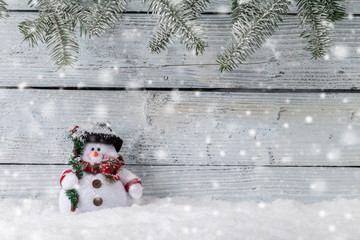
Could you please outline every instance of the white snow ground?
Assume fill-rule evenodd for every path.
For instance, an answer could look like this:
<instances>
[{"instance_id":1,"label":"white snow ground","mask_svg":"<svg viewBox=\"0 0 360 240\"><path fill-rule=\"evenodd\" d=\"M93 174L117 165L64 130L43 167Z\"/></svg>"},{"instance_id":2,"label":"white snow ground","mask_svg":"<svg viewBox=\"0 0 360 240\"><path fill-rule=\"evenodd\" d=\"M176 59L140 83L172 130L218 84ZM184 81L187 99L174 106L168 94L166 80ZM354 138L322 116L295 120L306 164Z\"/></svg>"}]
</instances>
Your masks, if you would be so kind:
<instances>
[{"instance_id":1,"label":"white snow ground","mask_svg":"<svg viewBox=\"0 0 360 240\"><path fill-rule=\"evenodd\" d=\"M353 200L339 199L331 201L311 204L305 204L290 200L279 200L269 203L243 202L230 202L214 200L207 198L177 198L160 199L148 198L139 203L127 208L118 208L74 215L60 215L56 203L37 200L23 199L0 199L0 239L4 240L11 239L41 240L72 239L116 239L127 240L189 239L193 240L200 239L223 239L227 240L236 239L255 239L259 240L268 239L287 239L302 240L313 239L318 240L322 239L331 240L360 239L360 199Z\"/></svg>"}]
</instances>

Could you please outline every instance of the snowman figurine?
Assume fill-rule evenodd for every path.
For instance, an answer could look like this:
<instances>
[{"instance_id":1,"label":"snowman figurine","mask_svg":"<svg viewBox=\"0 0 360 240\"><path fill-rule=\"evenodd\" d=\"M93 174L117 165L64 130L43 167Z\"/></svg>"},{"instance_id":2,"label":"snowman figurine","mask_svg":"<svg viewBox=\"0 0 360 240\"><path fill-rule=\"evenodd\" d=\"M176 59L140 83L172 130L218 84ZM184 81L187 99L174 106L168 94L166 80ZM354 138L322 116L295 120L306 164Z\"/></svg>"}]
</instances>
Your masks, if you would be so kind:
<instances>
[{"instance_id":1,"label":"snowman figurine","mask_svg":"<svg viewBox=\"0 0 360 240\"><path fill-rule=\"evenodd\" d=\"M62 188L59 198L59 202L60 212L64 213L69 212L85 212L122 206L129 206L131 203L131 198L138 199L142 196L142 187L140 179L130 171L121 166L125 164L121 156L118 157L118 153L123 143L122 139L114 134L108 124L102 123L98 123L86 130L76 126L71 132L70 136L74 143L74 154L72 157L73 162L78 160L78 167L64 171L60 179L60 184ZM67 193L68 191L76 191L77 195L77 206L76 210ZM81 153L80 157L77 156L79 149ZM76 148L75 144L78 144Z\"/></svg>"}]
</instances>

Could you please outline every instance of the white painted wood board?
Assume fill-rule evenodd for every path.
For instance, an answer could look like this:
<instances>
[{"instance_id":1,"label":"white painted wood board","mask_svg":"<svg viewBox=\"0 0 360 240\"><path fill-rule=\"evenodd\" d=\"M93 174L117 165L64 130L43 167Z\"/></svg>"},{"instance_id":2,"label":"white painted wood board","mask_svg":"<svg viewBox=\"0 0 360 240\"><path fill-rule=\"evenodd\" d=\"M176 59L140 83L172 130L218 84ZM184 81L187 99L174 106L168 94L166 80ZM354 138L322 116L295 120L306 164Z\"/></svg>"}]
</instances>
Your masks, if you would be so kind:
<instances>
[{"instance_id":1,"label":"white painted wood board","mask_svg":"<svg viewBox=\"0 0 360 240\"><path fill-rule=\"evenodd\" d=\"M329 54L329 60L311 61L309 52L305 51L305 41L300 38L299 22L297 16L288 16L274 35L266 44L243 65L231 73L219 73L216 58L230 35L230 16L209 14L203 15L199 22L210 45L204 55L196 57L177 43L161 54L150 54L146 48L157 19L145 14L125 14L121 24L101 38L89 40L80 39L80 60L73 70L55 72L44 44L32 49L21 43L21 36L17 27L18 23L28 17L35 17L37 13L27 12L26 1L8 0L11 9L10 18L0 20L0 87L19 86L19 90L0 89L0 197L32 197L57 201L59 176L66 166L62 165L67 161L72 148L71 143L66 137L67 131L75 125L90 120L111 120L114 129L126 141L122 151L129 168L143 178L146 196L211 196L218 199L270 201L279 198L288 198L308 202L332 199L336 197L359 198L359 188L359 140L360 98L358 93L309 93L306 89L342 90L359 88L360 79L359 64L359 33L360 19L356 14L335 25L334 32L334 43ZM147 91L21 90L25 86L45 87L204 88L227 88L286 89L286 92L227 92ZM230 1L213 1L207 11L222 13L230 11ZM359 13L360 1L344 1L349 13ZM139 1L131 1L128 11L146 11ZM303 89L292 93L290 89ZM305 122L311 116L312 122Z\"/></svg>"},{"instance_id":2,"label":"white painted wood board","mask_svg":"<svg viewBox=\"0 0 360 240\"><path fill-rule=\"evenodd\" d=\"M360 126L360 94L281 93L240 93L161 91L106 91L10 90L1 89L0 94L0 104L2 108L0 114L0 163L66 163L72 148L71 141L66 138L69 130L74 126L89 121L99 121L110 120L114 129L124 140L124 146L121 152L128 163L163 165L163 164L188 165L262 165L305 166L360 166L359 130ZM313 122L305 122L308 117Z\"/></svg>"},{"instance_id":3,"label":"white painted wood board","mask_svg":"<svg viewBox=\"0 0 360 240\"><path fill-rule=\"evenodd\" d=\"M231 0L211 0L205 12L225 13L229 13L231 10ZM151 1L147 1L144 5L142 0L131 0L128 4L126 10L129 11L148 11L149 5ZM27 5L27 1L21 0L6 0L6 3L8 3L8 9L15 10L32 10L35 8L31 8ZM360 13L360 5L359 1L355 0L345 0L343 4L344 4L349 13ZM296 12L296 7L294 3L293 3L290 9L292 13Z\"/></svg>"},{"instance_id":4,"label":"white painted wood board","mask_svg":"<svg viewBox=\"0 0 360 240\"><path fill-rule=\"evenodd\" d=\"M28 17L35 17L36 13L10 12L10 18L0 20L0 39L2 43L0 47L0 86L16 86L20 85L39 86L84 87L119 87L132 88L143 87L198 88L269 88L292 89L358 89L360 85L360 60L358 38L359 40L360 16L345 20L336 24L334 36L334 44L330 51L330 60L310 60L310 53L305 50L306 44L304 40L299 37L301 31L298 27L299 21L296 16L289 16L265 45L236 70L230 73L220 73L216 62L217 56L226 43L230 36L230 20L228 16L218 15L204 15L200 22L209 45L203 56L195 56L181 45L177 43L161 54L151 54L147 48L152 31L156 23L155 19L143 14L126 14L121 24L101 38L95 38L90 40L80 39L80 50L79 61L74 68L64 71L54 71L57 69L51 62L46 46L42 45L33 49L29 47L27 43L21 43L22 37L17 27L18 23Z\"/></svg>"},{"instance_id":5,"label":"white painted wood board","mask_svg":"<svg viewBox=\"0 0 360 240\"><path fill-rule=\"evenodd\" d=\"M190 166L125 166L142 178L144 189L144 196L170 197L175 196L187 196L194 197L209 196L213 198L234 201L244 200L271 201L279 198L288 199L294 199L304 202L311 202L341 198L360 198L360 170L356 168L323 168L275 167L257 167L253 166L242 167L203 166L199 167ZM32 198L45 199L56 202L60 190L59 179L62 172L68 166L42 166L0 165L0 198Z\"/></svg>"}]
</instances>

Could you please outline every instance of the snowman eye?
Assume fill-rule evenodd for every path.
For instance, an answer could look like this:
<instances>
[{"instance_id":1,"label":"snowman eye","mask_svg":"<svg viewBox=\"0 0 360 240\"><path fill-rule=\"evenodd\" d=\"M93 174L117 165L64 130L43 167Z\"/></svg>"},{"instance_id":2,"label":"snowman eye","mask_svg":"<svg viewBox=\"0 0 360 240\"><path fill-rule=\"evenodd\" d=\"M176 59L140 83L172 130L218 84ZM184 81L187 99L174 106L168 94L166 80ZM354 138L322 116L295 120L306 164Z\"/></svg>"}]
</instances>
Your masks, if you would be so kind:
<instances>
[{"instance_id":1,"label":"snowman eye","mask_svg":"<svg viewBox=\"0 0 360 240\"><path fill-rule=\"evenodd\" d=\"M102 149L98 148L97 147L97 151L100 151Z\"/></svg>"},{"instance_id":2,"label":"snowman eye","mask_svg":"<svg viewBox=\"0 0 360 240\"><path fill-rule=\"evenodd\" d=\"M94 148L91 148L91 151L94 151Z\"/></svg>"}]
</instances>

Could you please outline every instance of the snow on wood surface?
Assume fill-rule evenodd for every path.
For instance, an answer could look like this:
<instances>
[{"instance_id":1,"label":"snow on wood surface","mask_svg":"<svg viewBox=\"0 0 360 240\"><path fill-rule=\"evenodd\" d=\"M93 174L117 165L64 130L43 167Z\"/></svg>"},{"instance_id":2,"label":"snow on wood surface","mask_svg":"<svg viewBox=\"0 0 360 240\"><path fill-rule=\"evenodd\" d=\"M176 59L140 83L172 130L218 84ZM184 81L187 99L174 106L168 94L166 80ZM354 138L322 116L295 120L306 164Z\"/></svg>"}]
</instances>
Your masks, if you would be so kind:
<instances>
[{"instance_id":1,"label":"snow on wood surface","mask_svg":"<svg viewBox=\"0 0 360 240\"><path fill-rule=\"evenodd\" d=\"M334 93L330 94L308 93L240 93L161 91L71 91L46 90L0 90L1 119L0 132L0 163L66 163L72 148L71 141L67 137L68 131L76 125L92 121L110 121L114 131L118 133L124 141L124 146L121 152L128 163L164 165L162 164L213 165L275 165L298 166L359 166L359 157L360 153L359 142L360 98L359 94Z\"/></svg>"},{"instance_id":2,"label":"snow on wood surface","mask_svg":"<svg viewBox=\"0 0 360 240\"><path fill-rule=\"evenodd\" d=\"M156 19L144 14L125 14L120 25L101 38L95 38L90 40L80 39L80 52L79 61L74 68L64 72L60 71L56 72L56 68L51 62L48 51L44 45L34 48L29 48L27 43L22 43L22 37L16 25L27 17L34 17L37 13L12 12L9 18L0 20L0 86L16 86L20 85L37 86L110 87L124 87L128 88L145 87L164 87L183 88L188 87L215 88L269 88L292 89L356 89L360 87L360 79L359 36L360 17L355 17L336 23L334 31L334 42L329 54L330 60L310 60L311 56L310 52L305 50L306 43L300 36L299 21L297 16L288 16L265 45L236 70L230 73L220 73L216 59L222 48L227 46L227 41L230 36L230 16L218 15L204 15L200 22L209 45L203 56L196 56L177 43L161 54L151 54L147 48L151 34L156 23Z\"/></svg>"},{"instance_id":3,"label":"snow on wood surface","mask_svg":"<svg viewBox=\"0 0 360 240\"><path fill-rule=\"evenodd\" d=\"M215 199L221 199L230 201L251 200L268 202L277 199L294 199L304 202L313 202L338 198L360 198L360 175L357 168L307 167L272 167L250 166L245 167L237 166L145 166L124 165L142 179L144 190L144 196L170 197L179 196L189 196L193 197L210 196ZM62 173L69 166L41 165L0 165L0 198L29 198L46 199L52 202L57 202L60 191L59 179Z\"/></svg>"},{"instance_id":4,"label":"snow on wood surface","mask_svg":"<svg viewBox=\"0 0 360 240\"><path fill-rule=\"evenodd\" d=\"M340 199L335 201L312 204L303 204L295 201L285 200L277 200L271 203L261 203L249 202L233 203L211 200L207 198L176 198L157 199L151 198L138 205L134 205L130 207L110 209L76 215L60 215L54 203L44 201L28 199L9 199L0 201L0 210L2 214L0 221L0 233L3 240L24 239L51 240L76 239L84 239L91 240L119 238L136 240L153 239L161 240L176 239L206 239L210 240L219 239L233 240L238 239L248 240L253 239L271 240L286 239L325 239L329 240L348 239L357 239L360 233L359 229L360 219L360 201Z\"/></svg>"}]
</instances>

